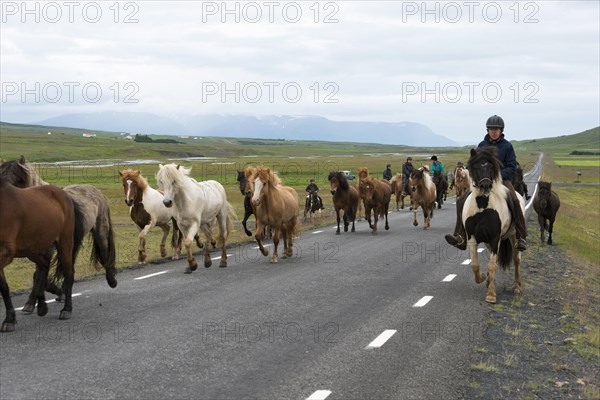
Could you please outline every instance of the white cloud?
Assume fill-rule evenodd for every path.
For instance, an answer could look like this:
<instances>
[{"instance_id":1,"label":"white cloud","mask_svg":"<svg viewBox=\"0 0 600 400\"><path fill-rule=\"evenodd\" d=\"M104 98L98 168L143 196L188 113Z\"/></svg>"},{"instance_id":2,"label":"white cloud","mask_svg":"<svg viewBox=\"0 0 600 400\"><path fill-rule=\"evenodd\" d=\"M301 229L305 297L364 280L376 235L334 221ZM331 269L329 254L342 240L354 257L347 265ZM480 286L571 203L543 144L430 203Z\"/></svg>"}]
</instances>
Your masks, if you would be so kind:
<instances>
[{"instance_id":1,"label":"white cloud","mask_svg":"<svg viewBox=\"0 0 600 400\"><path fill-rule=\"evenodd\" d=\"M56 16L39 1L39 23L33 17L5 5L20 7L22 2L4 2L0 40L0 77L3 85L2 120L29 122L65 113L106 109L174 114L213 112L221 113L319 115L335 119L398 121L416 121L430 126L434 131L461 141L480 139L484 120L493 113L502 115L516 138L551 136L577 132L600 124L599 3L586 1L490 2L387 2L365 1L299 2L120 2L118 16L113 2L99 3L102 13L97 23L87 22L96 17L95 8L80 1L69 22L68 8L60 2L62 17L56 24L48 21ZM79 82L72 103L68 98L68 88L58 103L47 102L48 93L41 93L37 102L33 94L23 96L21 89L35 90L38 82L41 91L50 82ZM237 83L243 92L238 102L234 94L209 96L203 102L202 87L214 83L231 90ZM96 103L89 102L79 89L92 82L102 89L102 98ZM281 89L300 87L303 95L295 103ZM134 97L139 103L124 103L124 96L134 93L128 83L138 85ZM260 101L252 102L254 92L256 83L263 92ZM239 9L239 22L235 22L236 14L222 12L223 3L230 10ZM322 102L327 94L338 103ZM499 88L502 94L498 99L492 91ZM315 88L321 89L315 103ZM138 23L124 23L126 17ZM323 23L328 18L337 23Z\"/></svg>"}]
</instances>

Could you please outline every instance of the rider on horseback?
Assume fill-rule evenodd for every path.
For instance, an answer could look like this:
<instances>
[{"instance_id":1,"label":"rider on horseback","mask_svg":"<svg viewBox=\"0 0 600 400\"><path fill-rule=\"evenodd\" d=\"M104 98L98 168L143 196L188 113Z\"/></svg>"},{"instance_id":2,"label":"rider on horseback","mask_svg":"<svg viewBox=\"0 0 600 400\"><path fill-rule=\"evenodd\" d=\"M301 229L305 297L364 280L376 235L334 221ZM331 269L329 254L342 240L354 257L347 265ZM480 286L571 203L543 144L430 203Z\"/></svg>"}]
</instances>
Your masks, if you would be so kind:
<instances>
[{"instance_id":1,"label":"rider on horseback","mask_svg":"<svg viewBox=\"0 0 600 400\"><path fill-rule=\"evenodd\" d=\"M434 174L436 170L440 170L443 176L445 173L444 167L442 163L438 161L438 159L436 155L433 155L431 158L432 163L430 171L431 175L433 175Z\"/></svg>"},{"instance_id":2,"label":"rider on horseback","mask_svg":"<svg viewBox=\"0 0 600 400\"><path fill-rule=\"evenodd\" d=\"M517 240L515 248L520 251L526 250L526 240L527 232L524 217L515 191L511 181L516 171L516 157L514 149L511 143L505 139L503 132L505 124L502 118L496 115L489 117L486 123L487 133L483 141L479 143L478 147L483 147L494 146L496 149L496 155L502 164L501 172L503 184L509 189L510 197L512 200L513 207L511 207L512 219L515 224ZM448 243L462 250L466 250L466 235L464 226L462 220L462 214L464 203L470 192L466 192L464 195L458 198L456 203L457 211L457 221L453 235L446 235L445 238Z\"/></svg>"},{"instance_id":3,"label":"rider on horseback","mask_svg":"<svg viewBox=\"0 0 600 400\"><path fill-rule=\"evenodd\" d=\"M306 206L309 206L310 198L310 197L313 192L316 196L318 200L319 209L323 210L324 208L323 204L322 199L318 194L319 189L315 182L314 178L311 178L310 181L309 185L306 187L305 191L307 192L306 201Z\"/></svg>"}]
</instances>

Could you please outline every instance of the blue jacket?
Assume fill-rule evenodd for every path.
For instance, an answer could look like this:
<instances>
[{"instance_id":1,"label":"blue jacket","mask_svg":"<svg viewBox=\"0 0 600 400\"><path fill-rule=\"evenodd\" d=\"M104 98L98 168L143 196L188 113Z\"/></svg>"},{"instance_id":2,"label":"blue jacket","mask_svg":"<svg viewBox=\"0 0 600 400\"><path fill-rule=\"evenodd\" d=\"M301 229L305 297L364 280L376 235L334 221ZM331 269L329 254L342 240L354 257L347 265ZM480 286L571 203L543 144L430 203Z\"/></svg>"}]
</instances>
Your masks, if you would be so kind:
<instances>
[{"instance_id":1,"label":"blue jacket","mask_svg":"<svg viewBox=\"0 0 600 400\"><path fill-rule=\"evenodd\" d=\"M516 155L512 144L504 138L504 134L501 134L497 141L493 142L487 133L483 141L479 143L478 147L483 147L494 146L496 149L496 155L502 164L501 174L503 180L511 180L514 176L517 166Z\"/></svg>"}]
</instances>

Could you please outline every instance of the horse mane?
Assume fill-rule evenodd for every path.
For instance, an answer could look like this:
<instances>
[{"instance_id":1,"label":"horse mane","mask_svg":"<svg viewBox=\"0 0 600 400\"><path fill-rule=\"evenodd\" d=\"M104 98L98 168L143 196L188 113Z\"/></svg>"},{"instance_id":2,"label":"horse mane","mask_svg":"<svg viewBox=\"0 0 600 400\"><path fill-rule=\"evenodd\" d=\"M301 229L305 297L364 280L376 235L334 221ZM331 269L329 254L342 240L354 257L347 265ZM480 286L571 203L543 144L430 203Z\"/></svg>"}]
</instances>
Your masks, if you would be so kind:
<instances>
[{"instance_id":1,"label":"horse mane","mask_svg":"<svg viewBox=\"0 0 600 400\"><path fill-rule=\"evenodd\" d=\"M427 172L422 169L417 169L412 172L410 177L414 179L421 180L423 180L425 185L426 190L430 190L435 186L431 177Z\"/></svg>"},{"instance_id":2,"label":"horse mane","mask_svg":"<svg viewBox=\"0 0 600 400\"><path fill-rule=\"evenodd\" d=\"M551 182L539 181L538 184L539 189L545 189L549 191L551 190Z\"/></svg>"},{"instance_id":3,"label":"horse mane","mask_svg":"<svg viewBox=\"0 0 600 400\"><path fill-rule=\"evenodd\" d=\"M163 178L167 180L173 181L177 184L181 184L186 183L185 178L188 178L192 168L187 168L177 164L172 163L170 164L163 165L163 168L160 168L156 175L158 180L159 175Z\"/></svg>"},{"instance_id":4,"label":"horse mane","mask_svg":"<svg viewBox=\"0 0 600 400\"><path fill-rule=\"evenodd\" d=\"M402 181L403 176L402 175L401 173L396 173L392 178L390 182L391 183L397 182L398 181Z\"/></svg>"},{"instance_id":5,"label":"horse mane","mask_svg":"<svg viewBox=\"0 0 600 400\"><path fill-rule=\"evenodd\" d=\"M4 180L11 183L16 186L23 188L27 187L48 185L48 182L43 181L35 169L30 163L26 161L25 157L21 155L20 159L2 162L0 166L0 174Z\"/></svg>"},{"instance_id":6,"label":"horse mane","mask_svg":"<svg viewBox=\"0 0 600 400\"><path fill-rule=\"evenodd\" d=\"M365 179L369 174L368 168L366 167L362 167L358 169L358 173L359 179Z\"/></svg>"},{"instance_id":7,"label":"horse mane","mask_svg":"<svg viewBox=\"0 0 600 400\"><path fill-rule=\"evenodd\" d=\"M267 167L263 165L257 167L255 172L254 175L255 178L259 176L265 180L269 182L274 186L283 184L282 183L282 182L278 175L274 172L268 167Z\"/></svg>"},{"instance_id":8,"label":"horse mane","mask_svg":"<svg viewBox=\"0 0 600 400\"><path fill-rule=\"evenodd\" d=\"M127 169L120 172L123 181L130 179L136 182L139 188L143 191L149 186L149 185L146 179L141 175L141 171L139 170L135 170Z\"/></svg>"},{"instance_id":9,"label":"horse mane","mask_svg":"<svg viewBox=\"0 0 600 400\"><path fill-rule=\"evenodd\" d=\"M501 164L500 160L496 157L496 147L491 146L475 149L471 149L471 155L469 159L467 164L470 171L475 171L475 165L480 164L487 162L491 164L496 180L502 181L501 174Z\"/></svg>"},{"instance_id":10,"label":"horse mane","mask_svg":"<svg viewBox=\"0 0 600 400\"><path fill-rule=\"evenodd\" d=\"M330 172L329 176L328 177L328 181L331 181L334 177L338 180L340 189L344 191L350 190L349 189L349 184L346 176L344 173L337 171L339 172Z\"/></svg>"}]
</instances>

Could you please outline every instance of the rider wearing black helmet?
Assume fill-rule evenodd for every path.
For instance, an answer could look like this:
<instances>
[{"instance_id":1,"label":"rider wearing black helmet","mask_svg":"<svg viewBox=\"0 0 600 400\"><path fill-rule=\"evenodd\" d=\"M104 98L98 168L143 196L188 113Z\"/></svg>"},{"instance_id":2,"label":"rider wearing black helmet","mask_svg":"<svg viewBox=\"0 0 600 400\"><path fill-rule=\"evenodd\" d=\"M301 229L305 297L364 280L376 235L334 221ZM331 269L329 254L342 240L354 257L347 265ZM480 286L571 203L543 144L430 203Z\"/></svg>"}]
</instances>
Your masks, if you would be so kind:
<instances>
[{"instance_id":1,"label":"rider wearing black helmet","mask_svg":"<svg viewBox=\"0 0 600 400\"><path fill-rule=\"evenodd\" d=\"M517 250L522 251L526 250L526 240L527 232L524 217L515 191L512 185L511 180L515 174L517 162L513 146L509 141L505 139L503 131L505 126L502 118L496 115L489 117L486 123L487 133L483 141L479 143L478 148L492 146L496 147L496 154L502 165L501 172L503 183L508 188L514 207L511 207L512 218L515 223L517 242L515 246ZM454 235L446 235L445 238L448 243L462 250L466 250L466 236L465 229L462 222L462 212L465 201L470 192L468 192L456 200L457 210L457 220L454 232Z\"/></svg>"}]
</instances>

